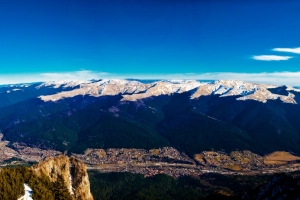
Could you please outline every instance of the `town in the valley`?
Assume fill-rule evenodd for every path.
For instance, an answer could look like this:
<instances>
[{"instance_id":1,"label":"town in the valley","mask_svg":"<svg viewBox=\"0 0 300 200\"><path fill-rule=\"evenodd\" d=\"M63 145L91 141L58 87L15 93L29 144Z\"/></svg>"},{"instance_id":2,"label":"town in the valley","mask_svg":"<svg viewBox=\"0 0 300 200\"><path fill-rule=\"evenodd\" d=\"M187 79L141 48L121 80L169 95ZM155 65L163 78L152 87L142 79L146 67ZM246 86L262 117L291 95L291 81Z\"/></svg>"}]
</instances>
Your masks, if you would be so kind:
<instances>
[{"instance_id":1,"label":"town in the valley","mask_svg":"<svg viewBox=\"0 0 300 200\"><path fill-rule=\"evenodd\" d=\"M176 178L183 176L198 176L205 173L238 174L241 175L260 174L282 172L290 172L300 170L300 157L295 156L287 152L275 152L266 156L261 156L248 151L233 151L228 154L222 151L206 151L196 154L192 158L172 147L165 147L161 148L148 150L144 149L108 148L110 149L88 149L82 154L75 154L73 153L69 156L74 156L86 164L88 170L97 170L103 173L114 172L127 172L144 174L145 177L152 176L158 174L166 174ZM17 143L11 144L7 141L2 141L2 134L0 134L0 165L3 166L38 162L48 157L62 154L62 152L29 147Z\"/></svg>"}]
</instances>

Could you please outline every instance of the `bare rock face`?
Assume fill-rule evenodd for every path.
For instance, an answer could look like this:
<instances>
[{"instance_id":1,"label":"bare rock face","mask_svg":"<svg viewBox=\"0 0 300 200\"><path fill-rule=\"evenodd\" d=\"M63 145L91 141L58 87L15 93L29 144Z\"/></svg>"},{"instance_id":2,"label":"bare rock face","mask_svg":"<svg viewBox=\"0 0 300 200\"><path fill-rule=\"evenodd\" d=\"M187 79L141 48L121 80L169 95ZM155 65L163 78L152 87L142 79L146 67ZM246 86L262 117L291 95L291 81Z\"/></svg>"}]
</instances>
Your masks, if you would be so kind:
<instances>
[{"instance_id":1,"label":"bare rock face","mask_svg":"<svg viewBox=\"0 0 300 200\"><path fill-rule=\"evenodd\" d=\"M79 200L93 200L93 197L90 191L90 185L88 176L85 164L75 158L70 158L63 155L58 155L60 156L46 158L45 160L32 167L35 172L38 176L42 176L43 173L50 178L50 181L54 182L58 180L58 176L61 176L74 199Z\"/></svg>"},{"instance_id":2,"label":"bare rock face","mask_svg":"<svg viewBox=\"0 0 300 200\"><path fill-rule=\"evenodd\" d=\"M73 196L74 196L76 200L93 200L93 197L90 191L90 185L88 175L86 170L86 166L84 163L77 159L71 156L70 161L71 166L70 170L72 170L70 172L72 179Z\"/></svg>"}]
</instances>

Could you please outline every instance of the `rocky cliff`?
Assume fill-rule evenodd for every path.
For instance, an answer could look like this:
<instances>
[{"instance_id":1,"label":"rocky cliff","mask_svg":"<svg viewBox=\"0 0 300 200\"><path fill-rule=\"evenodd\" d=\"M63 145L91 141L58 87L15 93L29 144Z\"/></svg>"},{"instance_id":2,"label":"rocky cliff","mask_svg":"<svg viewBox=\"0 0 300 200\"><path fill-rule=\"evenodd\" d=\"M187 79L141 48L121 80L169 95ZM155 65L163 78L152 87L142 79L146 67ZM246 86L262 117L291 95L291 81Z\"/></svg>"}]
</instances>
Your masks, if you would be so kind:
<instances>
[{"instance_id":1,"label":"rocky cliff","mask_svg":"<svg viewBox=\"0 0 300 200\"><path fill-rule=\"evenodd\" d=\"M72 178L72 180L73 196L74 196L76 200L93 200L93 197L90 191L90 184L86 168L85 164L79 160L73 157L71 157L70 160L71 167L69 168L71 169L70 174Z\"/></svg>"},{"instance_id":2,"label":"rocky cliff","mask_svg":"<svg viewBox=\"0 0 300 200\"><path fill-rule=\"evenodd\" d=\"M58 155L60 156L46 158L45 160L32 167L35 172L38 176L42 176L44 174L49 177L52 182L58 181L57 180L60 175L63 179L70 193L74 199L79 200L93 200L93 197L90 191L90 185L88 176L85 164L75 158L70 158L63 155Z\"/></svg>"}]
</instances>

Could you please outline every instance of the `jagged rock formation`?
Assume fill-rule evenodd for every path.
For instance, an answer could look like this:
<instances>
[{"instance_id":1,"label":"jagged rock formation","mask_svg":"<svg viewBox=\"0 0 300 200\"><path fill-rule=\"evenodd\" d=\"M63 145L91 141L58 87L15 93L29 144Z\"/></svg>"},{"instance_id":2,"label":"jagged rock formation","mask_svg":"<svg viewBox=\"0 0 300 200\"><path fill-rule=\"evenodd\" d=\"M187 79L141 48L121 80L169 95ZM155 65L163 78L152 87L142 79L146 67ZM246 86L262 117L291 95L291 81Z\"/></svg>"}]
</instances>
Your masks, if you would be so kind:
<instances>
[{"instance_id":1,"label":"jagged rock formation","mask_svg":"<svg viewBox=\"0 0 300 200\"><path fill-rule=\"evenodd\" d=\"M33 166L33 170L35 171L38 176L41 176L43 173L49 177L51 182L56 182L59 175L62 176L62 177L68 187L69 185L70 187L71 183L69 178L70 174L70 164L69 159L67 156L61 155L60 156L54 157L49 157L44 160L36 165ZM70 192L72 192L71 189Z\"/></svg>"},{"instance_id":2,"label":"jagged rock formation","mask_svg":"<svg viewBox=\"0 0 300 200\"><path fill-rule=\"evenodd\" d=\"M36 174L40 176L44 174L49 177L52 182L57 181L59 175L61 176L74 199L79 200L93 200L93 197L90 191L90 185L87 172L86 173L86 168L85 164L75 158L69 158L63 155L60 155L56 157L48 157L43 161L32 167Z\"/></svg>"},{"instance_id":3,"label":"jagged rock formation","mask_svg":"<svg viewBox=\"0 0 300 200\"><path fill-rule=\"evenodd\" d=\"M73 195L76 200L93 200L93 197L90 191L90 184L86 168L85 164L83 163L79 160L73 157L70 158L71 168L71 172L70 172L72 179L72 181Z\"/></svg>"}]
</instances>

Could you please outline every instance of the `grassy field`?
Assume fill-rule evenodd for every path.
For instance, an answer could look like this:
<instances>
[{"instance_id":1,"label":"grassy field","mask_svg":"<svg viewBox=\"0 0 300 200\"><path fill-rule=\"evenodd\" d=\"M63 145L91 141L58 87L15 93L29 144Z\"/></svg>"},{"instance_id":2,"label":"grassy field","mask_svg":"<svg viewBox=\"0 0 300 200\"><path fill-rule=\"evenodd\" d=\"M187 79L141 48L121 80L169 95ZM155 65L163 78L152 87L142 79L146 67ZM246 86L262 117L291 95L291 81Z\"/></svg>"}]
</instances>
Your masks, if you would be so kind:
<instances>
[{"instance_id":1,"label":"grassy field","mask_svg":"<svg viewBox=\"0 0 300 200\"><path fill-rule=\"evenodd\" d=\"M300 160L300 157L295 156L291 154L288 152L281 151L278 151L274 152L265 156L264 157L264 163L267 164L275 165L286 164L288 162L293 161Z\"/></svg>"}]
</instances>

